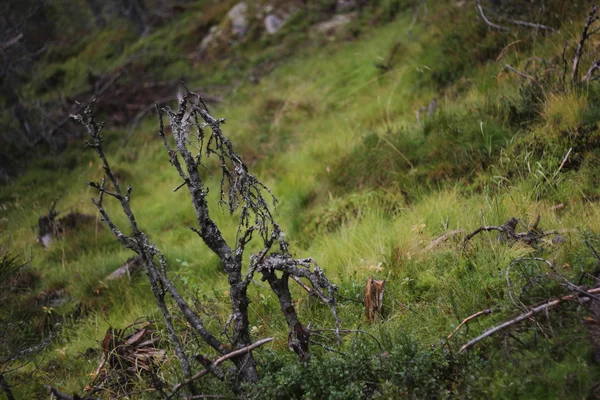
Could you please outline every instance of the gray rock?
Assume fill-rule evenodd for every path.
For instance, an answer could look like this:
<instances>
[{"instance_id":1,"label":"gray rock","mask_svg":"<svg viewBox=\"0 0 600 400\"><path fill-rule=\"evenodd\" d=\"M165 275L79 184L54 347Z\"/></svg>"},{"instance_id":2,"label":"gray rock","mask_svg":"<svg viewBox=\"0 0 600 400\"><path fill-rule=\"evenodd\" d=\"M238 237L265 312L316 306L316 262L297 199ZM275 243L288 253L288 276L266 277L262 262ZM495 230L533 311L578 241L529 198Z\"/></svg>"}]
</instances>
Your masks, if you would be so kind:
<instances>
[{"instance_id":1,"label":"gray rock","mask_svg":"<svg viewBox=\"0 0 600 400\"><path fill-rule=\"evenodd\" d=\"M50 245L52 241L52 234L50 233L46 233L40 237L40 243L46 248L48 248Z\"/></svg>"},{"instance_id":2,"label":"gray rock","mask_svg":"<svg viewBox=\"0 0 600 400\"><path fill-rule=\"evenodd\" d=\"M212 26L209 31L209 32L203 39L200 44L199 49L202 53L203 52L212 47L213 45L221 35L221 32L218 26Z\"/></svg>"},{"instance_id":3,"label":"gray rock","mask_svg":"<svg viewBox=\"0 0 600 400\"><path fill-rule=\"evenodd\" d=\"M244 2L240 2L233 7L227 14L232 23L232 33L239 38L243 38L246 34L248 30L248 5Z\"/></svg>"},{"instance_id":4,"label":"gray rock","mask_svg":"<svg viewBox=\"0 0 600 400\"><path fill-rule=\"evenodd\" d=\"M267 15L264 21L265 28L268 34L274 34L280 29L283 24L284 21L275 15L274 14L270 14L268 15Z\"/></svg>"},{"instance_id":5,"label":"gray rock","mask_svg":"<svg viewBox=\"0 0 600 400\"><path fill-rule=\"evenodd\" d=\"M106 282L107 281L117 280L126 277L130 277L135 273L136 273L142 269L142 260L140 256L135 256L125 261L127 262L114 271L105 278Z\"/></svg>"},{"instance_id":6,"label":"gray rock","mask_svg":"<svg viewBox=\"0 0 600 400\"><path fill-rule=\"evenodd\" d=\"M566 243L567 240L565 236L558 234L552 239L552 243L555 244L561 244Z\"/></svg>"},{"instance_id":7,"label":"gray rock","mask_svg":"<svg viewBox=\"0 0 600 400\"><path fill-rule=\"evenodd\" d=\"M355 14L353 13L349 13L347 14L341 14L335 16L329 20L320 23L314 26L313 31L323 34L328 35L333 35L337 33L346 25L351 22Z\"/></svg>"}]
</instances>

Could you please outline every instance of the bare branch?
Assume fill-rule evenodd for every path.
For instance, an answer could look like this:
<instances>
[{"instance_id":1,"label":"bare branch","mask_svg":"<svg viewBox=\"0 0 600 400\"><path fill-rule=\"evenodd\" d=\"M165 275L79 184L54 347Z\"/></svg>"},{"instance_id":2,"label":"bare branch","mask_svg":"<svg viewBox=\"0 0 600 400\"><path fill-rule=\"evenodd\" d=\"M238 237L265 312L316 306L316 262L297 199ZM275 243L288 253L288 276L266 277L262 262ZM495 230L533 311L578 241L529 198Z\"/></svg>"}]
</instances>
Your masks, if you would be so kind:
<instances>
[{"instance_id":1,"label":"bare branch","mask_svg":"<svg viewBox=\"0 0 600 400\"><path fill-rule=\"evenodd\" d=\"M518 25L523 26L529 27L537 29L541 29L546 30L552 32L556 32L556 29L545 25L523 21L511 19L507 19L508 22Z\"/></svg>"},{"instance_id":2,"label":"bare branch","mask_svg":"<svg viewBox=\"0 0 600 400\"><path fill-rule=\"evenodd\" d=\"M508 31L509 29L503 26L494 23L489 20L486 16L481 5L481 4L480 0L477 0L477 7L483 20L491 27L502 31Z\"/></svg>"},{"instance_id":3,"label":"bare branch","mask_svg":"<svg viewBox=\"0 0 600 400\"><path fill-rule=\"evenodd\" d=\"M579 66L583 52L585 42L590 36L596 32L596 31L589 32L590 26L594 23L600 18L597 14L598 10L598 6L593 6L587 18L576 50L575 55L572 62L572 69L571 80L574 84L578 78L578 74Z\"/></svg>"},{"instance_id":4,"label":"bare branch","mask_svg":"<svg viewBox=\"0 0 600 400\"><path fill-rule=\"evenodd\" d=\"M582 81L586 82L591 80L594 74L600 67L600 60L595 60L597 61L594 61L588 70L586 74L583 78Z\"/></svg>"},{"instance_id":5,"label":"bare branch","mask_svg":"<svg viewBox=\"0 0 600 400\"><path fill-rule=\"evenodd\" d=\"M507 64L505 64L504 67L505 68L515 73L524 78L529 79L535 82L538 80L534 77L530 75L526 74L511 66Z\"/></svg>"},{"instance_id":6,"label":"bare branch","mask_svg":"<svg viewBox=\"0 0 600 400\"><path fill-rule=\"evenodd\" d=\"M447 338L447 340L449 340L465 325L472 320L477 318L480 316L485 315L492 314L497 311L501 311L503 309L496 307L498 308L492 308L480 311L464 319Z\"/></svg>"},{"instance_id":7,"label":"bare branch","mask_svg":"<svg viewBox=\"0 0 600 400\"><path fill-rule=\"evenodd\" d=\"M563 168L567 161L569 156L571 153L573 149L571 146L567 152L562 161L559 167L555 172L553 175L553 179L559 174L562 168Z\"/></svg>"},{"instance_id":8,"label":"bare branch","mask_svg":"<svg viewBox=\"0 0 600 400\"><path fill-rule=\"evenodd\" d=\"M426 251L430 251L438 247L443 243L447 241L447 240L456 236L464 234L464 230L462 229L458 229L446 232L431 242L424 250Z\"/></svg>"},{"instance_id":9,"label":"bare branch","mask_svg":"<svg viewBox=\"0 0 600 400\"><path fill-rule=\"evenodd\" d=\"M519 323L533 316L556 306L563 302L578 299L577 295L572 294L556 299L551 300L547 302L532 308L526 312L521 314L516 317L486 331L477 337L473 339L461 347L460 352L468 350L481 341L509 327ZM600 293L600 288L593 288L586 293L591 294Z\"/></svg>"},{"instance_id":10,"label":"bare branch","mask_svg":"<svg viewBox=\"0 0 600 400\"><path fill-rule=\"evenodd\" d=\"M19 33L19 34L5 42L4 43L0 43L0 51L3 51L7 49L20 41L23 37L24 36L23 33Z\"/></svg>"},{"instance_id":11,"label":"bare branch","mask_svg":"<svg viewBox=\"0 0 600 400\"><path fill-rule=\"evenodd\" d=\"M86 396L84 397L76 396L72 396L68 395L49 385L44 386L50 391L51 395L53 395L57 398L61 400L76 400L74 399L83 400L100 400L100 399L93 397Z\"/></svg>"},{"instance_id":12,"label":"bare branch","mask_svg":"<svg viewBox=\"0 0 600 400\"><path fill-rule=\"evenodd\" d=\"M233 358L238 357L241 355L248 354L255 349L261 346L274 340L274 338L266 338L258 341L250 345L240 349L230 352L214 361L211 365L216 367L225 361ZM180 383L174 386L172 390L172 394L176 393L184 386L210 373L210 369L208 368L195 374L191 377Z\"/></svg>"},{"instance_id":13,"label":"bare branch","mask_svg":"<svg viewBox=\"0 0 600 400\"><path fill-rule=\"evenodd\" d=\"M512 239L518 241L522 241L535 248L538 241L546 236L558 234L556 231L545 232L538 228L537 227L539 220L530 227L526 227L528 232L517 232L515 231L519 222L519 219L513 217L500 226L483 226L478 228L466 236L464 240L464 246L471 239L478 234L485 231L497 231L504 235L508 239Z\"/></svg>"},{"instance_id":14,"label":"bare branch","mask_svg":"<svg viewBox=\"0 0 600 400\"><path fill-rule=\"evenodd\" d=\"M582 289L577 285L571 282L563 275L559 272L551 262L543 258L537 257L522 257L516 259L511 262L511 265L523 261L530 261L543 262L565 283L565 287L570 291L575 291L581 293L581 294L594 299L600 301L600 298L589 293L591 292Z\"/></svg>"},{"instance_id":15,"label":"bare branch","mask_svg":"<svg viewBox=\"0 0 600 400\"><path fill-rule=\"evenodd\" d=\"M566 41L564 46L563 49L561 56L563 63L563 73L562 78L563 90L565 85L566 80L566 76L568 67L568 63L566 57L566 52L570 45L568 41Z\"/></svg>"}]
</instances>

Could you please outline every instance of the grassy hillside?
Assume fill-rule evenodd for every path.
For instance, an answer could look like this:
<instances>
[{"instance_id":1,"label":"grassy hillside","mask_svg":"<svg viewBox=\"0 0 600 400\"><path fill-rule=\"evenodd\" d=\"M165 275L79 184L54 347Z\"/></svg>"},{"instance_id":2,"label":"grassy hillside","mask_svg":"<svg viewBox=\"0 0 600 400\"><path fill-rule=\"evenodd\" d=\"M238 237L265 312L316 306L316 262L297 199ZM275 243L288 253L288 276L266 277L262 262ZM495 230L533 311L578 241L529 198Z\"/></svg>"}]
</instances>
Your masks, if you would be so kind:
<instances>
[{"instance_id":1,"label":"grassy hillside","mask_svg":"<svg viewBox=\"0 0 600 400\"><path fill-rule=\"evenodd\" d=\"M250 285L252 337L275 337L275 341L255 352L263 380L246 391L249 398L581 398L594 394L600 368L596 359L594 298L586 305L571 300L478 343L471 351L458 351L470 339L534 306L571 293L565 281L595 287L600 246L598 82L579 82L594 60L596 37L591 37L581 63L581 76L570 83L570 65L563 83L562 51L565 41L577 43L591 4L547 3L543 22L558 28L554 34L517 25L504 32L488 27L473 4L426 4L415 23L410 7L391 18L380 9L349 25L336 40L311 37L300 29L281 33L290 47L265 43L239 47L249 66L226 67L222 59L199 71L176 55L167 59L159 74L168 78L191 72L193 86L236 82L221 104L210 107L214 115L228 119L223 128L244 160L279 199L278 219L296 257L313 257L338 286L342 328L367 332L346 334L338 347L330 331L319 332L309 362L301 363L287 348L287 329L274 295L262 285ZM138 320L153 320L162 335L165 329L144 275L111 282L104 278L134 254L120 245L102 222L90 199L96 193L84 182L100 180L104 171L95 154L78 143L58 158L39 158L25 174L0 190L0 248L28 261L32 284L12 297L34 336L52 336L50 343L27 366L7 375L18 398L42 398L48 383L68 393L81 392L103 356L100 343L109 327L122 329ZM228 312L228 285L218 260L189 228L196 220L186 192L172 190L180 183L157 134L157 117L147 115L125 147L121 141L128 129L107 125L106 150L123 183L134 186L132 204L140 224L168 258L171 276L206 308L208 329L218 334ZM94 221L65 234L46 250L36 241L38 217L47 213L53 199L59 199L57 209L95 215ZM298 312L316 330L335 326L327 308L295 286ZM185 30L176 30L194 18L183 16L157 33L132 42L129 47L167 48L185 38ZM530 243L505 238L497 232L484 232L464 242L465 236L480 226L500 226L513 217L520 219L517 232L558 232ZM366 278L385 279L384 309L376 323L367 321L362 303ZM218 178L211 180L211 213L229 238L234 238L237 221L218 206ZM256 83L236 80L264 59L273 58L274 47L285 53L273 71ZM203 393L234 396L227 384L209 375L199 382ZM83 45L79 54L59 68L79 70L69 63L89 63L99 52ZM179 371L173 356L157 372L166 382L177 383ZM472 320L449 340L445 339L467 316L488 308L496 311ZM119 30L107 29L96 39L110 49L111 40L122 41ZM59 290L68 301L53 307L40 298ZM106 207L125 232L128 224L114 202ZM425 109L417 120L414 112L437 98L437 110L430 117ZM128 49L105 64L107 69L117 68L128 56ZM69 74L62 91L77 87L77 77ZM548 259L557 270L527 257ZM161 398L156 392L146 392L138 398ZM136 389L148 389L148 383L141 378ZM507 63L530 78L504 68ZM373 27L364 22L375 15ZM208 347L198 346L211 358Z\"/></svg>"}]
</instances>

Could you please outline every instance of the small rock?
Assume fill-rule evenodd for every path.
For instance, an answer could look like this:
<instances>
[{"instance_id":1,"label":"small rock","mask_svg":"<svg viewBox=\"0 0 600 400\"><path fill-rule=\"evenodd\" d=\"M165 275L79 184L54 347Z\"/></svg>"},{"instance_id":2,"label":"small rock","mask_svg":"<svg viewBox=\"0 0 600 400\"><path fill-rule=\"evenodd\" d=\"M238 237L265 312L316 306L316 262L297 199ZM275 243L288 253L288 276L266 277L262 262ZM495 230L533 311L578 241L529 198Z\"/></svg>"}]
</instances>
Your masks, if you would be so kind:
<instances>
[{"instance_id":1,"label":"small rock","mask_svg":"<svg viewBox=\"0 0 600 400\"><path fill-rule=\"evenodd\" d=\"M227 14L232 23L232 33L236 36L240 38L244 37L248 30L248 15L247 17L248 9L248 5L244 2L240 2L233 7Z\"/></svg>"},{"instance_id":2,"label":"small rock","mask_svg":"<svg viewBox=\"0 0 600 400\"><path fill-rule=\"evenodd\" d=\"M203 52L210 48L220 36L221 34L220 30L218 26L212 26L209 31L209 32L203 39L200 44L199 48L200 52Z\"/></svg>"},{"instance_id":3,"label":"small rock","mask_svg":"<svg viewBox=\"0 0 600 400\"><path fill-rule=\"evenodd\" d=\"M268 34L275 34L280 28L283 24L283 20L273 14L268 14L264 20L265 28Z\"/></svg>"},{"instance_id":4,"label":"small rock","mask_svg":"<svg viewBox=\"0 0 600 400\"><path fill-rule=\"evenodd\" d=\"M52 241L52 234L50 233L44 233L40 238L40 243L44 246L42 247L48 248L50 245Z\"/></svg>"},{"instance_id":5,"label":"small rock","mask_svg":"<svg viewBox=\"0 0 600 400\"><path fill-rule=\"evenodd\" d=\"M107 281L117 280L125 277L129 277L142 269L142 259L139 255L133 257L129 259L120 267L107 276L105 279Z\"/></svg>"},{"instance_id":6,"label":"small rock","mask_svg":"<svg viewBox=\"0 0 600 400\"><path fill-rule=\"evenodd\" d=\"M558 234L552 239L552 243L555 244L561 244L566 243L567 240L565 236Z\"/></svg>"},{"instance_id":7,"label":"small rock","mask_svg":"<svg viewBox=\"0 0 600 400\"><path fill-rule=\"evenodd\" d=\"M314 31L322 34L329 35L333 35L337 33L341 28L351 22L354 16L354 13L347 14L335 15L332 19L322 22L314 26Z\"/></svg>"}]
</instances>

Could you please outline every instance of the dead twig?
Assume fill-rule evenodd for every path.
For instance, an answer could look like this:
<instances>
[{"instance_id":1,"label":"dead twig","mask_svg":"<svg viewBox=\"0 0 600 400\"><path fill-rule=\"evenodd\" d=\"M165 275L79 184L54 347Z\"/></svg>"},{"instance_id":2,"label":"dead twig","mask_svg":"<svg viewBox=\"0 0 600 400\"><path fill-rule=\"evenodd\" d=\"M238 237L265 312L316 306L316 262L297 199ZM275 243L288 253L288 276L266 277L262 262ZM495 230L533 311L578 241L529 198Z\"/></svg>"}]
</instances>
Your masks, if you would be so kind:
<instances>
[{"instance_id":1,"label":"dead twig","mask_svg":"<svg viewBox=\"0 0 600 400\"><path fill-rule=\"evenodd\" d=\"M523 21L511 19L506 19L506 21L510 22L510 23L522 26L530 27L532 28L546 30L552 32L556 32L556 29L545 25Z\"/></svg>"},{"instance_id":2,"label":"dead twig","mask_svg":"<svg viewBox=\"0 0 600 400\"><path fill-rule=\"evenodd\" d=\"M566 81L566 76L568 68L568 63L566 57L566 52L570 45L568 41L566 41L564 46L563 49L561 56L563 63L563 72L561 80L562 81L563 89L564 89Z\"/></svg>"},{"instance_id":3,"label":"dead twig","mask_svg":"<svg viewBox=\"0 0 600 400\"><path fill-rule=\"evenodd\" d=\"M571 294L547 302L532 308L526 312L520 314L516 317L501 324L487 330L483 333L462 346L459 352L463 352L469 349L486 338L509 327L528 319L533 316L556 306L566 301L576 300L579 296L575 294ZM600 288L595 288L585 292L588 294L593 294L600 293Z\"/></svg>"},{"instance_id":4,"label":"dead twig","mask_svg":"<svg viewBox=\"0 0 600 400\"><path fill-rule=\"evenodd\" d=\"M587 18L576 50L575 55L572 62L572 70L571 79L572 83L575 83L578 77L579 66L583 52L585 42L589 37L598 32L598 30L590 31L591 25L595 23L600 17L597 15L598 11L598 6L594 6L591 10Z\"/></svg>"},{"instance_id":5,"label":"dead twig","mask_svg":"<svg viewBox=\"0 0 600 400\"><path fill-rule=\"evenodd\" d=\"M255 349L261 346L274 340L274 338L266 338L258 341L250 345L240 349L230 352L219 358L212 363L212 366L216 367L225 361L232 358L238 357L245 354L248 354ZM172 394L176 393L183 387L211 372L209 367L195 374L189 378L182 382L174 386L172 390Z\"/></svg>"},{"instance_id":6,"label":"dead twig","mask_svg":"<svg viewBox=\"0 0 600 400\"><path fill-rule=\"evenodd\" d=\"M487 25L493 28L503 31L509 31L509 29L508 28L494 23L489 20L486 16L481 5L481 4L480 0L477 0L477 7L483 20L485 21Z\"/></svg>"},{"instance_id":7,"label":"dead twig","mask_svg":"<svg viewBox=\"0 0 600 400\"><path fill-rule=\"evenodd\" d=\"M596 60L590 67L586 74L583 78L582 81L586 82L591 80L596 70L600 68L600 60Z\"/></svg>"},{"instance_id":8,"label":"dead twig","mask_svg":"<svg viewBox=\"0 0 600 400\"><path fill-rule=\"evenodd\" d=\"M526 232L516 232L515 230L519 222L517 218L511 218L500 226L483 226L478 228L466 236L464 240L464 246L471 239L478 234L485 231L497 231L504 235L505 238L509 238L517 241L521 241L535 248L536 248L535 244L541 239L547 236L558 234L558 232L553 231L545 232L538 228L539 220L539 215L535 223L528 227Z\"/></svg>"},{"instance_id":9,"label":"dead twig","mask_svg":"<svg viewBox=\"0 0 600 400\"><path fill-rule=\"evenodd\" d=\"M449 239L464 233L464 229L458 229L446 232L431 242L424 250L426 251L430 251L436 248Z\"/></svg>"},{"instance_id":10,"label":"dead twig","mask_svg":"<svg viewBox=\"0 0 600 400\"><path fill-rule=\"evenodd\" d=\"M100 400L99 398L86 396L87 397L81 397L77 395L72 396L68 395L49 385L45 385L46 389L50 391L51 396L56 396L57 399L64 400Z\"/></svg>"},{"instance_id":11,"label":"dead twig","mask_svg":"<svg viewBox=\"0 0 600 400\"><path fill-rule=\"evenodd\" d=\"M510 47L522 41L523 40L517 40L510 43L501 50L503 51L501 51L496 59L496 62L500 61L506 53Z\"/></svg>"},{"instance_id":12,"label":"dead twig","mask_svg":"<svg viewBox=\"0 0 600 400\"><path fill-rule=\"evenodd\" d=\"M589 249L591 250L598 262L600 262L600 252L594 248L589 239L585 239L585 242Z\"/></svg>"},{"instance_id":13,"label":"dead twig","mask_svg":"<svg viewBox=\"0 0 600 400\"><path fill-rule=\"evenodd\" d=\"M3 51L14 45L20 41L24 36L22 32L14 37L3 43L0 43L0 51Z\"/></svg>"},{"instance_id":14,"label":"dead twig","mask_svg":"<svg viewBox=\"0 0 600 400\"><path fill-rule=\"evenodd\" d=\"M573 149L571 146L566 154L561 163L558 169L554 173L552 178L554 179L559 173L564 166L567 161L569 156L571 153Z\"/></svg>"},{"instance_id":15,"label":"dead twig","mask_svg":"<svg viewBox=\"0 0 600 400\"><path fill-rule=\"evenodd\" d=\"M537 82L537 79L534 77L525 73L524 73L513 67L510 65L506 64L505 63L504 68L509 70L524 78L529 79L535 82Z\"/></svg>"},{"instance_id":16,"label":"dead twig","mask_svg":"<svg viewBox=\"0 0 600 400\"><path fill-rule=\"evenodd\" d=\"M570 291L575 291L599 301L600 301L600 298L591 294L587 291L582 289L577 285L571 282L563 275L559 272L551 262L543 258L537 257L523 257L515 259L512 263L511 261L511 265L521 261L533 261L545 263L564 283L564 286Z\"/></svg>"},{"instance_id":17,"label":"dead twig","mask_svg":"<svg viewBox=\"0 0 600 400\"><path fill-rule=\"evenodd\" d=\"M492 314L495 312L500 311L503 309L499 307L494 307L496 308L492 308L480 311L464 319L447 338L447 340L449 340L465 325L472 320L478 318L479 316Z\"/></svg>"}]
</instances>

